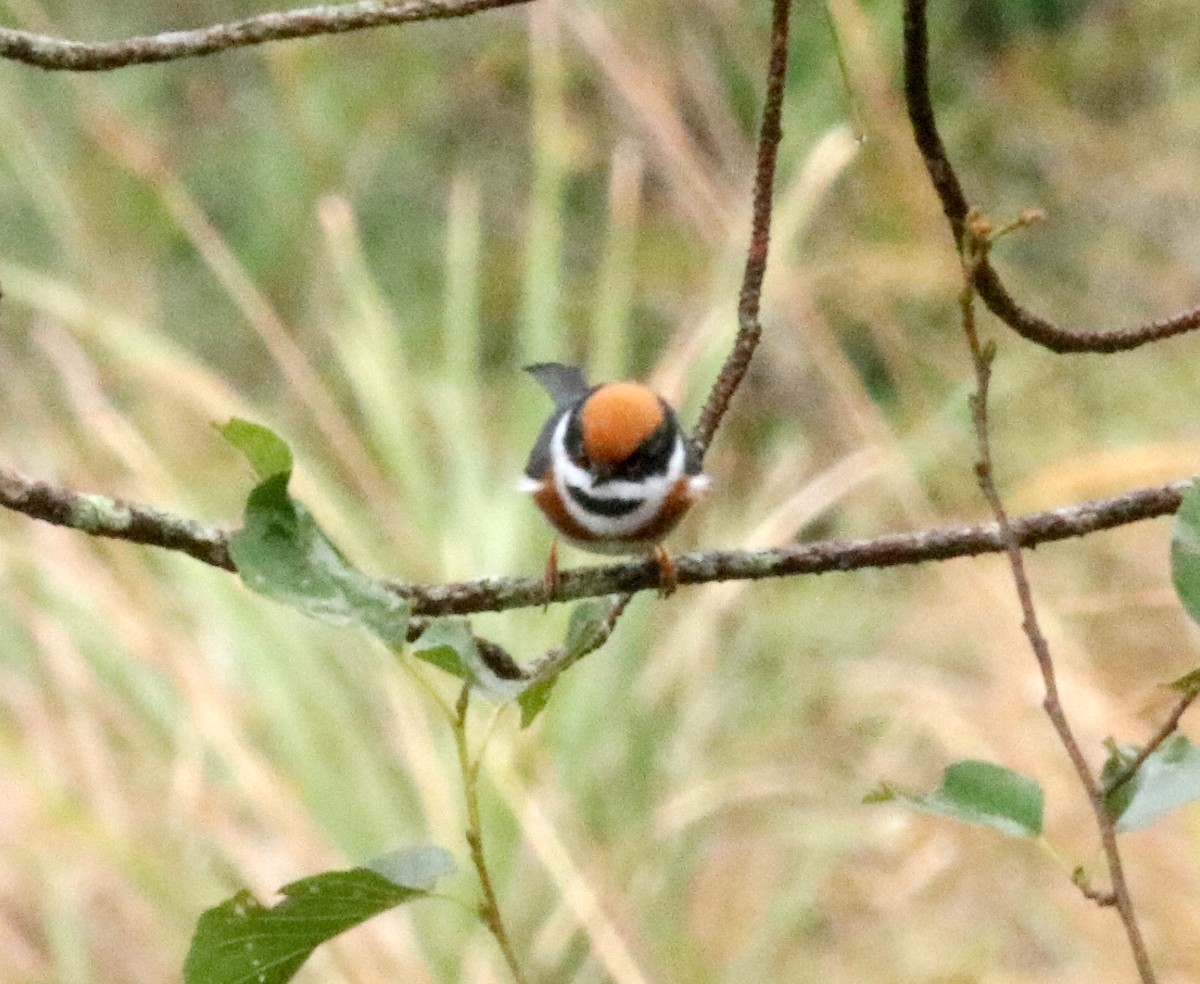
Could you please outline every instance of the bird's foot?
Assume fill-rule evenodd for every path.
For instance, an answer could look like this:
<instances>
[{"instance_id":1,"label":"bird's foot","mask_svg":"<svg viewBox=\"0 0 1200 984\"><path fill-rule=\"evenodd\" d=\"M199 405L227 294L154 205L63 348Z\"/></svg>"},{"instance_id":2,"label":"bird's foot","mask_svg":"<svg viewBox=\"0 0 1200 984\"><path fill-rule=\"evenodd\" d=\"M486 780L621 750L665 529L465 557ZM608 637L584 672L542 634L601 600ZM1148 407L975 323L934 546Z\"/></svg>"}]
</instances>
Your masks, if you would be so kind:
<instances>
[{"instance_id":1,"label":"bird's foot","mask_svg":"<svg viewBox=\"0 0 1200 984\"><path fill-rule=\"evenodd\" d=\"M550 603L557 599L560 587L560 582L558 562L558 541L556 537L552 542L547 559L543 577L544 599L544 607L548 607Z\"/></svg>"},{"instance_id":2,"label":"bird's foot","mask_svg":"<svg viewBox=\"0 0 1200 984\"><path fill-rule=\"evenodd\" d=\"M658 593L660 598L665 599L671 596L677 588L678 584L676 567L667 549L660 544L655 546L654 553L654 558L659 570L659 580Z\"/></svg>"}]
</instances>

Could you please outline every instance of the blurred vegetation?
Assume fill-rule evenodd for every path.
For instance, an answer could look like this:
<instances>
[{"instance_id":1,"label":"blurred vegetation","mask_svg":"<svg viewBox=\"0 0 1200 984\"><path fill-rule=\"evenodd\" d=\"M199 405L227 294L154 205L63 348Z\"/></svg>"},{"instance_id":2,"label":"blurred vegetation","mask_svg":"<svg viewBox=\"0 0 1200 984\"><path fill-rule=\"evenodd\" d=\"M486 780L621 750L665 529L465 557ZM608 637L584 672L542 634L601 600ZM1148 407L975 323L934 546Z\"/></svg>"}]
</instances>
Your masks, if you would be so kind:
<instances>
[{"instance_id":1,"label":"blurred vegetation","mask_svg":"<svg viewBox=\"0 0 1200 984\"><path fill-rule=\"evenodd\" d=\"M232 525L254 478L209 426L236 414L269 423L297 450L296 491L361 568L421 581L540 570L550 535L512 484L547 406L518 366L536 359L582 360L594 378L638 375L694 414L733 334L769 8L722 0L562 2L99 75L51 75L10 63L0 67L0 458L34 475ZM485 819L503 907L536 979L581 981L1077 982L1121 979L1129 964L1112 915L1080 900L1067 872L1096 860L1082 795L1040 712L1038 684L1002 561L992 558L924 568L684 590L668 602L639 598L609 645L570 672L531 733L505 709L490 741ZM288 881L420 839L465 853L453 750L419 680L366 638L309 623L185 558L103 542L3 514L0 528L0 983L175 980L197 915L244 883L264 896ZM770 544L819 535L862 535L980 516L965 398L971 372L955 324L956 265L941 215L912 146L898 89L900 12L894 1L799 3L762 349L709 460L717 491L672 540L676 549ZM1050 221L999 245L995 258L1020 298L1061 322L1123 325L1164 315L1199 301L1200 14L1189 0L1136 3L932 3L936 95L948 144L972 196L999 220L1041 204ZM1055 357L1000 332L994 415L999 476L1013 511L1057 505L1196 472L1195 338L1115 357ZM1165 521L1040 549L1030 563L1071 715L1097 759L1104 736L1143 739L1171 700L1157 685L1196 666L1196 639L1169 591ZM492 940L457 908L433 901L369 923L313 960L304 981L503 981ZM859 803L881 778L932 788L947 760L982 756L1040 777L1048 791L1048 836L1065 861L982 830ZM1189 808L1125 842L1133 893L1164 982L1199 978L1200 814ZM244 17L264 9L241 1L0 0L3 23L80 38L114 37ZM561 636L566 610L480 617L476 627L530 659Z\"/></svg>"}]
</instances>

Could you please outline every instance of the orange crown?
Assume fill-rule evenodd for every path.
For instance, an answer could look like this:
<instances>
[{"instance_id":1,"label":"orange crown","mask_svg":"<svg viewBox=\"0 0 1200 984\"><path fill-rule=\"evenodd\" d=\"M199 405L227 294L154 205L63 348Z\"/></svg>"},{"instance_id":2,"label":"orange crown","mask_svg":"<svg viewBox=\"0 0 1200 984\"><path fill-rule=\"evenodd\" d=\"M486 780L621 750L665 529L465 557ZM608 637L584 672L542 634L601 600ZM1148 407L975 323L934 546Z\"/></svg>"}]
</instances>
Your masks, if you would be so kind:
<instances>
[{"instance_id":1,"label":"orange crown","mask_svg":"<svg viewBox=\"0 0 1200 984\"><path fill-rule=\"evenodd\" d=\"M653 392L641 385L629 382L618 382L601 386L586 399L580 411L580 422L584 450L590 460L596 463L614 465L624 461L661 425L664 417L661 401Z\"/></svg>"}]
</instances>

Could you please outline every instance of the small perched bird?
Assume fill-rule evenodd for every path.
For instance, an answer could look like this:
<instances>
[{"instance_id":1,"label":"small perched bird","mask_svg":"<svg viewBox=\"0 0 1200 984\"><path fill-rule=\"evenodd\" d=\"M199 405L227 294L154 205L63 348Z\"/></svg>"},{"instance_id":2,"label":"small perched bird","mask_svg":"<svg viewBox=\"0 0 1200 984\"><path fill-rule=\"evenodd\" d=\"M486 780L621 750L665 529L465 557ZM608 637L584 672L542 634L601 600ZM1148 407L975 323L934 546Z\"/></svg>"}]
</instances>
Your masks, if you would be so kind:
<instances>
[{"instance_id":1,"label":"small perched bird","mask_svg":"<svg viewBox=\"0 0 1200 984\"><path fill-rule=\"evenodd\" d=\"M525 367L552 397L555 407L540 433L529 458L521 484L551 524L568 541L593 552L616 554L653 553L660 569L660 594L672 594L677 583L674 565L661 542L710 483L701 472L699 458L684 435L670 406L645 386L627 381L588 386L581 368L557 363L541 363ZM545 581L549 597L558 591L557 539L548 556Z\"/></svg>"}]
</instances>

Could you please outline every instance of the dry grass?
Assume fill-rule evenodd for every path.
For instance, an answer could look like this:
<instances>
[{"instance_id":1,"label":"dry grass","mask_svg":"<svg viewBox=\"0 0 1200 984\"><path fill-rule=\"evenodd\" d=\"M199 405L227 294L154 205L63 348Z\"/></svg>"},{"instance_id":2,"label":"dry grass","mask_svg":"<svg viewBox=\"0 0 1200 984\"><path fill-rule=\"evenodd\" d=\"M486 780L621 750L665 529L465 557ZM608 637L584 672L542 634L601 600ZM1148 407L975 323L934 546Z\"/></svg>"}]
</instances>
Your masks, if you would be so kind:
<instances>
[{"instance_id":1,"label":"dry grass","mask_svg":"<svg viewBox=\"0 0 1200 984\"><path fill-rule=\"evenodd\" d=\"M46 477L232 523L253 480L208 426L235 413L265 421L297 449L299 493L350 556L368 570L423 580L538 569L549 535L511 486L545 406L515 368L535 358L582 358L604 375L639 374L694 412L731 336L767 10L698 0L673 5L552 3L463 22L271 48L193 63L66 80L10 66L0 96L1 449L5 462ZM1083 902L1067 880L1071 864L1097 862L1082 796L1038 709L1040 695L1004 564L990 558L912 570L686 590L667 603L639 598L609 646L572 671L531 733L505 710L490 745L485 804L501 899L536 980L581 982L1088 982L1132 977L1114 917ZM196 916L242 883L265 895L291 879L417 840L437 840L463 856L461 806L448 734L419 681L365 638L312 625L196 564L0 516L0 983L155 982L176 978ZM898 13L891 4L829 0L852 87L843 89L823 9L801 4L761 355L710 458L717 492L679 533L677 546L770 543L831 532L859 535L984 514L971 477L967 358L953 320L957 275L946 232L908 136L898 93ZM1000 218L1037 202L1052 221L999 247L996 259L1031 305L1069 323L1128 323L1196 302L1199 127L1194 5L1166 0L1128 10L1097 4L1058 33L1028 33L987 51L966 46L938 3L935 62L948 138L971 186ZM1057 504L1196 471L1194 339L1112 358L1055 358L1002 335L995 388L999 479L1015 508ZM1071 715L1094 756L1106 735L1146 736L1167 702L1157 685L1195 666L1196 636L1169 595L1165 521L1039 550L1030 567ZM455 906L434 901L368 924L313 960L307 981L504 981L491 940ZM1048 836L1062 862L1037 846L859 801L881 778L929 786L949 760L983 756L1039 776L1049 793ZM1164 983L1199 978L1200 814L1189 808L1124 841L1136 902ZM478 627L530 658L562 632L564 611L481 617ZM124 6L56 4L63 32L121 34ZM14 24L43 26L35 0L0 4ZM212 0L188 18L244 16L248 6ZM142 4L138 29L178 20Z\"/></svg>"}]
</instances>

